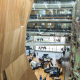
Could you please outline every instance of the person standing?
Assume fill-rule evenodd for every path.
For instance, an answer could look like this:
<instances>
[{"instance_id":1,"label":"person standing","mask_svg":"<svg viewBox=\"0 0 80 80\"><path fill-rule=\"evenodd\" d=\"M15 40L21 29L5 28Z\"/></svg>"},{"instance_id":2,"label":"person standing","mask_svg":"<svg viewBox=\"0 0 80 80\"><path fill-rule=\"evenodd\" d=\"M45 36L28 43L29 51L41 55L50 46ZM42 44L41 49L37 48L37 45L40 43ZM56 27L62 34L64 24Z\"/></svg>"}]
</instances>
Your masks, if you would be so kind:
<instances>
[{"instance_id":1,"label":"person standing","mask_svg":"<svg viewBox=\"0 0 80 80\"><path fill-rule=\"evenodd\" d=\"M52 67L53 65L53 63L51 62Z\"/></svg>"},{"instance_id":2,"label":"person standing","mask_svg":"<svg viewBox=\"0 0 80 80\"><path fill-rule=\"evenodd\" d=\"M66 48L65 46L65 50L66 52Z\"/></svg>"},{"instance_id":3,"label":"person standing","mask_svg":"<svg viewBox=\"0 0 80 80\"><path fill-rule=\"evenodd\" d=\"M37 12L36 17L37 15L37 20L39 18L39 14Z\"/></svg>"},{"instance_id":4,"label":"person standing","mask_svg":"<svg viewBox=\"0 0 80 80\"><path fill-rule=\"evenodd\" d=\"M37 52L37 57L38 55L38 50Z\"/></svg>"},{"instance_id":5,"label":"person standing","mask_svg":"<svg viewBox=\"0 0 80 80\"><path fill-rule=\"evenodd\" d=\"M65 56L65 51L63 51L63 56Z\"/></svg>"},{"instance_id":6,"label":"person standing","mask_svg":"<svg viewBox=\"0 0 80 80\"><path fill-rule=\"evenodd\" d=\"M29 57L30 55L30 49L29 51Z\"/></svg>"}]
</instances>

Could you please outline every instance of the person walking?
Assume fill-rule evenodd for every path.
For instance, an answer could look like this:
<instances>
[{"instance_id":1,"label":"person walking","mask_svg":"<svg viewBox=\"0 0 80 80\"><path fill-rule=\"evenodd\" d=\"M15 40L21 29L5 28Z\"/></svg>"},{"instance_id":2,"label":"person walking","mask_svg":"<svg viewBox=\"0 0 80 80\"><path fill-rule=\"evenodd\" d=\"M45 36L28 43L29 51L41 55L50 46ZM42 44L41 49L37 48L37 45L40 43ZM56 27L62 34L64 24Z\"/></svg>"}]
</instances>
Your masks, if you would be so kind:
<instances>
[{"instance_id":1,"label":"person walking","mask_svg":"<svg viewBox=\"0 0 80 80\"><path fill-rule=\"evenodd\" d=\"M63 56L65 56L65 51L63 51Z\"/></svg>"}]
</instances>

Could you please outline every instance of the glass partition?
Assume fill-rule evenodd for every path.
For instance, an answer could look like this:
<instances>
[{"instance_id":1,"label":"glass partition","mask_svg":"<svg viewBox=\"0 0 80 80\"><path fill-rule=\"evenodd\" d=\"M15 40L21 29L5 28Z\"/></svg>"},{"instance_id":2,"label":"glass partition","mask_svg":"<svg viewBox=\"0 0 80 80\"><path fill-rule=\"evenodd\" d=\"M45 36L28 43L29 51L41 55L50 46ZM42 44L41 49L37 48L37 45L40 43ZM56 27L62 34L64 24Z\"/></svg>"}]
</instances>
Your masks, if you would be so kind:
<instances>
[{"instance_id":1,"label":"glass partition","mask_svg":"<svg viewBox=\"0 0 80 80\"><path fill-rule=\"evenodd\" d=\"M72 23L28 23L27 28L28 29L39 29L37 28L42 29L50 29L51 28L53 30L71 30Z\"/></svg>"},{"instance_id":2,"label":"glass partition","mask_svg":"<svg viewBox=\"0 0 80 80\"><path fill-rule=\"evenodd\" d=\"M72 9L51 9L47 10L43 9L45 10L32 10L31 13L30 18L31 20L34 16L35 20L38 14L39 17L72 17Z\"/></svg>"},{"instance_id":3,"label":"glass partition","mask_svg":"<svg viewBox=\"0 0 80 80\"><path fill-rule=\"evenodd\" d=\"M34 41L37 42L52 42L57 43L62 42L60 43L65 43L65 39L67 38L63 37L59 37L47 36L34 36Z\"/></svg>"}]
</instances>

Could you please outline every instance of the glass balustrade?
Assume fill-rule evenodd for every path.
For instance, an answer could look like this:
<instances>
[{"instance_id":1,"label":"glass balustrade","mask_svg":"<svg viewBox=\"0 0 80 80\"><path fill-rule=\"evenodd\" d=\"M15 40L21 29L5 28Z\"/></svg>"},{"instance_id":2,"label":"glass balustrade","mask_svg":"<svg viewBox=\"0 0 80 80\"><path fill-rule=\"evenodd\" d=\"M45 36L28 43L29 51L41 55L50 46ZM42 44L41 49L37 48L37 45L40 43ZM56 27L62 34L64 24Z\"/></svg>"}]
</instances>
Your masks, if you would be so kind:
<instances>
[{"instance_id":1,"label":"glass balustrade","mask_svg":"<svg viewBox=\"0 0 80 80\"><path fill-rule=\"evenodd\" d=\"M46 3L50 4L62 2L72 2L73 1L74 2L76 0L34 0L34 3Z\"/></svg>"},{"instance_id":2,"label":"glass balustrade","mask_svg":"<svg viewBox=\"0 0 80 80\"><path fill-rule=\"evenodd\" d=\"M28 23L27 27L27 31L32 31L36 32L34 31L43 32L51 32L58 31L56 32L60 31L58 32L63 31L71 31L71 29L72 23Z\"/></svg>"}]
</instances>

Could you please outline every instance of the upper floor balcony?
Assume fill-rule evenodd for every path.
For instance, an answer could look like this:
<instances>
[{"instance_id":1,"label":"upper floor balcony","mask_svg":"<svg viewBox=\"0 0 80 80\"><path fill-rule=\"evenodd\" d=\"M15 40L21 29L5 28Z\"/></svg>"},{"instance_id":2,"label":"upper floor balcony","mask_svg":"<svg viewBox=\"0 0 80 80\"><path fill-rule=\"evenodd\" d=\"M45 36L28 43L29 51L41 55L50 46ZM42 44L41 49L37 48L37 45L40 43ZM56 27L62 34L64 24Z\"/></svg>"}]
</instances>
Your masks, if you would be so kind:
<instances>
[{"instance_id":1,"label":"upper floor balcony","mask_svg":"<svg viewBox=\"0 0 80 80\"><path fill-rule=\"evenodd\" d=\"M66 14L53 15L44 15L38 14L36 15L30 15L30 18L28 19L70 19L71 21L72 17L72 14L68 14L64 15Z\"/></svg>"},{"instance_id":2,"label":"upper floor balcony","mask_svg":"<svg viewBox=\"0 0 80 80\"><path fill-rule=\"evenodd\" d=\"M32 10L31 13L30 17L28 21L29 22L72 22L72 14L73 10L71 9L46 9L42 10Z\"/></svg>"}]
</instances>

